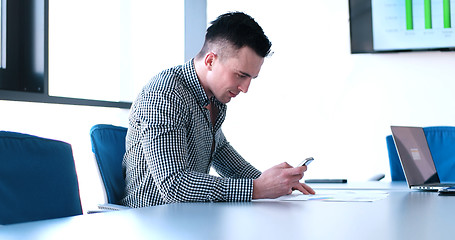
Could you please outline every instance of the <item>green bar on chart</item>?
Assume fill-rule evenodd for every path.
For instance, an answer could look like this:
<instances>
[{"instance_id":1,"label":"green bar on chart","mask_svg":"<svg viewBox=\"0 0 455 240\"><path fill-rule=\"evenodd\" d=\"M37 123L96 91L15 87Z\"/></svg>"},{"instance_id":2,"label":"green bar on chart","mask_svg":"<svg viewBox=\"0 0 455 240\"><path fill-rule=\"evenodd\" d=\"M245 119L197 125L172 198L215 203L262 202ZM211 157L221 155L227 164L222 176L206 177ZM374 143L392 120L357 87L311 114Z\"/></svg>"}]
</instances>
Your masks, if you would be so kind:
<instances>
[{"instance_id":1,"label":"green bar on chart","mask_svg":"<svg viewBox=\"0 0 455 240\"><path fill-rule=\"evenodd\" d=\"M406 10L406 29L409 30L413 30L413 19L412 2L414 1L410 0L406 0L405 6Z\"/></svg>"},{"instance_id":2,"label":"green bar on chart","mask_svg":"<svg viewBox=\"0 0 455 240\"><path fill-rule=\"evenodd\" d=\"M451 28L451 17L450 0L443 0L443 8L444 24L444 28Z\"/></svg>"},{"instance_id":3,"label":"green bar on chart","mask_svg":"<svg viewBox=\"0 0 455 240\"><path fill-rule=\"evenodd\" d=\"M432 21L431 4L431 0L424 0L424 7L425 25L425 29L431 29L432 27Z\"/></svg>"}]
</instances>

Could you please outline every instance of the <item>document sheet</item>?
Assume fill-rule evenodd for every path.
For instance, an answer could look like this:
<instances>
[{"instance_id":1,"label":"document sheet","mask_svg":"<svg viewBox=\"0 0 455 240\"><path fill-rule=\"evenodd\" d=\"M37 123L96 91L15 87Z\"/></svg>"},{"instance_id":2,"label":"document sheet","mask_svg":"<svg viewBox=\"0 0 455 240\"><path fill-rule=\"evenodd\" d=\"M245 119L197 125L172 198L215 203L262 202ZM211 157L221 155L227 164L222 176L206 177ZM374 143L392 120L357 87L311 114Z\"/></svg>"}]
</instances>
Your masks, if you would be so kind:
<instances>
[{"instance_id":1,"label":"document sheet","mask_svg":"<svg viewBox=\"0 0 455 240\"><path fill-rule=\"evenodd\" d=\"M371 202L387 198L388 193L384 191L372 190L316 190L316 195L305 195L295 190L292 194L280 197L272 200L279 201L320 201L343 202Z\"/></svg>"}]
</instances>

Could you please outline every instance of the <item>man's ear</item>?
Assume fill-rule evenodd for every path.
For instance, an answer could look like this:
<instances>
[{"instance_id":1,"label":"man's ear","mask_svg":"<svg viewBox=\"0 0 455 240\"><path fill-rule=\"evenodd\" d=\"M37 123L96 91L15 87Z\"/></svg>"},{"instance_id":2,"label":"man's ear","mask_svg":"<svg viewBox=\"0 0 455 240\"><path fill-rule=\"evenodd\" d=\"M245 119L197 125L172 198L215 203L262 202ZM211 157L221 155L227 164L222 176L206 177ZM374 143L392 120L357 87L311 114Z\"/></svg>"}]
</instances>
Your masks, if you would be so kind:
<instances>
[{"instance_id":1,"label":"man's ear","mask_svg":"<svg viewBox=\"0 0 455 240\"><path fill-rule=\"evenodd\" d=\"M209 71L211 71L213 67L213 65L217 57L216 53L210 52L206 54L204 61L204 63L206 67Z\"/></svg>"}]
</instances>

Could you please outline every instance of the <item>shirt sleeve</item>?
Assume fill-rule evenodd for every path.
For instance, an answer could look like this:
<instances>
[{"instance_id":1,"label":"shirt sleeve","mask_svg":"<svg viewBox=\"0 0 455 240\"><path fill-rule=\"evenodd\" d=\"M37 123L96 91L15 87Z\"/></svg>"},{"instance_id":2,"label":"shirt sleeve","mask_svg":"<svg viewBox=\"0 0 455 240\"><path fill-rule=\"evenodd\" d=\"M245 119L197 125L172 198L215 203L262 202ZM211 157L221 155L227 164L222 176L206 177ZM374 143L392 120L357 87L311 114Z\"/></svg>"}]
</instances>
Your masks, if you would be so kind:
<instances>
[{"instance_id":1,"label":"shirt sleeve","mask_svg":"<svg viewBox=\"0 0 455 240\"><path fill-rule=\"evenodd\" d=\"M147 164L147 173L150 173L155 184L162 198L166 203L196 201L248 201L252 199L253 184L252 179L240 178L223 178L214 176L204 173L192 171L188 159L189 156L187 144L187 136L188 132L185 123L188 109L182 99L178 97L178 94L166 92L150 92L143 102L142 110L139 114L141 123L141 136L144 154ZM248 174L242 174L245 176L252 176Z\"/></svg>"},{"instance_id":2,"label":"shirt sleeve","mask_svg":"<svg viewBox=\"0 0 455 240\"><path fill-rule=\"evenodd\" d=\"M262 173L254 167L241 156L230 144L226 139L223 133L220 128L220 130L216 137L219 144L216 151L214 159L213 166L215 169L221 176L229 178L239 179L241 178L254 179L258 178Z\"/></svg>"}]
</instances>

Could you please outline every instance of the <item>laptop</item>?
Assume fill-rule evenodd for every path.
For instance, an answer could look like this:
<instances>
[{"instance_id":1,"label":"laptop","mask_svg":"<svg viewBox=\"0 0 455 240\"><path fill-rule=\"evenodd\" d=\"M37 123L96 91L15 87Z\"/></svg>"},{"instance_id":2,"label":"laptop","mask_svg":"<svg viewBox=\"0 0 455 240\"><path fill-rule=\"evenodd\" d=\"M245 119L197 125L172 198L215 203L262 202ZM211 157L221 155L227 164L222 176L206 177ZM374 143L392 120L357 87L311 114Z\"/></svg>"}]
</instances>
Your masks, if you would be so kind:
<instances>
[{"instance_id":1,"label":"laptop","mask_svg":"<svg viewBox=\"0 0 455 240\"><path fill-rule=\"evenodd\" d=\"M392 134L399 157L405 176L408 186L412 189L436 191L442 188L453 187L455 183L441 183L431 154L423 128L417 127L391 126Z\"/></svg>"}]
</instances>

